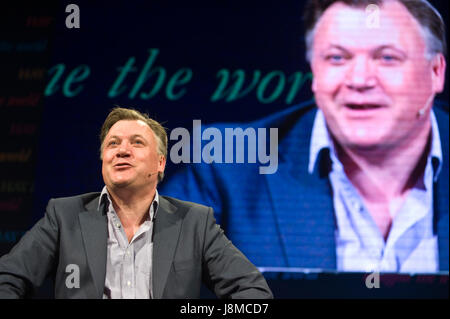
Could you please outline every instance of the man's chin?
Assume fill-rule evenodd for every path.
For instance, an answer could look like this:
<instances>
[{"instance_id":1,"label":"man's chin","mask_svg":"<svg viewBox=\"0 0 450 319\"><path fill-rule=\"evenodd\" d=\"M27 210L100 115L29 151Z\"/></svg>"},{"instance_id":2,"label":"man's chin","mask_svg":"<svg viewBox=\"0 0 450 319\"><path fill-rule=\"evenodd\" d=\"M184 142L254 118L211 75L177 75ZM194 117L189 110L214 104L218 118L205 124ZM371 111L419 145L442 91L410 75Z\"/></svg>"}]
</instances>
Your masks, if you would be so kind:
<instances>
[{"instance_id":1,"label":"man's chin","mask_svg":"<svg viewBox=\"0 0 450 319\"><path fill-rule=\"evenodd\" d=\"M354 136L349 138L340 145L347 149L349 149L355 152L370 152L379 151L381 152L389 148L390 143L388 143L385 139L372 137L370 138L356 138Z\"/></svg>"},{"instance_id":2,"label":"man's chin","mask_svg":"<svg viewBox=\"0 0 450 319\"><path fill-rule=\"evenodd\" d=\"M343 129L337 139L340 145L346 148L350 148L356 150L367 150L367 151L389 147L392 141L389 137L387 130L374 126L362 126L358 127L354 127L351 129Z\"/></svg>"},{"instance_id":3,"label":"man's chin","mask_svg":"<svg viewBox=\"0 0 450 319\"><path fill-rule=\"evenodd\" d=\"M123 181L112 181L111 183L113 188L120 189L124 189L131 186L131 182L129 181L125 181L121 180Z\"/></svg>"}]
</instances>

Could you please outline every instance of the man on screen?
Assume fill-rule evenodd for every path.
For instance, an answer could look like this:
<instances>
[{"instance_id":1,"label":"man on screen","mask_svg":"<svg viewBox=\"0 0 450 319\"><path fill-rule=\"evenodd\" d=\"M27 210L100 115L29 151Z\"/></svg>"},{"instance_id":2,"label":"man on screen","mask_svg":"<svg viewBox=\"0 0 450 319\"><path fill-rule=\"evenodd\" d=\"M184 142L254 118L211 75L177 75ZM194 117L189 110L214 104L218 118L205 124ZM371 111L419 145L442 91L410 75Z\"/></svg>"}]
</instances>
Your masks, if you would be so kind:
<instances>
[{"instance_id":1,"label":"man on screen","mask_svg":"<svg viewBox=\"0 0 450 319\"><path fill-rule=\"evenodd\" d=\"M431 272L449 269L448 254L449 235L448 146L448 112L432 105L435 95L443 90L446 64L445 26L438 12L425 0L386 1L309 1L305 8L307 56L313 75L312 87L317 107L297 106L248 126L278 127L280 131L278 171L272 175L259 175L257 169L231 165L192 165L177 174L162 188L180 197L213 205L220 221L235 244L258 266L275 266L331 269L342 271Z\"/></svg>"},{"instance_id":2,"label":"man on screen","mask_svg":"<svg viewBox=\"0 0 450 319\"><path fill-rule=\"evenodd\" d=\"M202 280L219 298L271 298L272 294L264 278L242 253L232 245L215 222L212 209L204 206L159 195L156 186L163 177L167 153L167 136L163 127L145 114L130 109L114 108L105 120L100 134L101 146L102 174L105 185L101 193L92 193L71 197L50 200L45 216L23 237L10 253L0 258L0 298L19 298L29 296L36 287L40 286L46 276L54 276L56 298L140 298L199 298Z\"/></svg>"}]
</instances>

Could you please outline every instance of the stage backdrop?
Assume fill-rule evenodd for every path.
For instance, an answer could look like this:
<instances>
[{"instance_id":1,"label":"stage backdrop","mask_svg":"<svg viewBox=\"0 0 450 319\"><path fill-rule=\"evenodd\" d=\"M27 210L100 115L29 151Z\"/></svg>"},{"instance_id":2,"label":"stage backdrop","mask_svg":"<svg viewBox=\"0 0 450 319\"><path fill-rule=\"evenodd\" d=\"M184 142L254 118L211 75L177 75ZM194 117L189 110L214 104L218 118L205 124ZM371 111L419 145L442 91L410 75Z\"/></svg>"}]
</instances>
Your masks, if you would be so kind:
<instances>
[{"instance_id":1,"label":"stage backdrop","mask_svg":"<svg viewBox=\"0 0 450 319\"><path fill-rule=\"evenodd\" d=\"M169 133L175 128L183 127L192 132L193 120L201 120L202 125L212 125L219 122L246 123L269 116L298 104L308 104L312 98L310 68L306 62L302 23L303 1L216 1L196 4L191 2L177 3L158 1L60 1L44 8L37 5L26 10L16 3L14 10L2 10L2 16L10 18L3 21L0 42L2 70L10 70L2 74L0 104L3 142L1 148L0 255L6 252L44 213L49 199L102 190L103 185L99 155L99 130L109 110L115 106L132 107L145 112L165 126ZM177 174L180 167L168 158L166 170L167 181ZM448 1L432 1L447 21ZM72 2L79 7L79 24L66 10ZM448 80L444 93L438 96L439 102L448 108ZM274 260L273 265L267 264L256 266L277 266L280 261ZM169 141L169 151L175 142Z\"/></svg>"}]
</instances>

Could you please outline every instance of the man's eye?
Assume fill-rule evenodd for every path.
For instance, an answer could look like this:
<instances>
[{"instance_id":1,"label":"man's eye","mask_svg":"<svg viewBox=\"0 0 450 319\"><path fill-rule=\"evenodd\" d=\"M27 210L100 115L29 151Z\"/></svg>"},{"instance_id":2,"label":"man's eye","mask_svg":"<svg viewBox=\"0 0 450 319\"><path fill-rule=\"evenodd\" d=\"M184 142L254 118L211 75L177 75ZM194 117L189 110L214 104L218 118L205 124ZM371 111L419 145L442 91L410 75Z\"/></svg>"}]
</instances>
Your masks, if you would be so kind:
<instances>
[{"instance_id":1,"label":"man's eye","mask_svg":"<svg viewBox=\"0 0 450 319\"><path fill-rule=\"evenodd\" d=\"M113 146L117 145L117 142L115 141L110 141L108 144L108 146Z\"/></svg>"},{"instance_id":2,"label":"man's eye","mask_svg":"<svg viewBox=\"0 0 450 319\"><path fill-rule=\"evenodd\" d=\"M344 56L340 54L331 54L327 56L326 55L326 60L330 62L331 63L335 64L339 64L344 62Z\"/></svg>"},{"instance_id":3,"label":"man's eye","mask_svg":"<svg viewBox=\"0 0 450 319\"><path fill-rule=\"evenodd\" d=\"M144 143L140 140L135 140L134 143L137 144L142 144Z\"/></svg>"},{"instance_id":4,"label":"man's eye","mask_svg":"<svg viewBox=\"0 0 450 319\"><path fill-rule=\"evenodd\" d=\"M378 58L380 61L382 63L390 65L390 64L394 64L401 61L401 59L399 56L392 54L381 54Z\"/></svg>"},{"instance_id":5,"label":"man's eye","mask_svg":"<svg viewBox=\"0 0 450 319\"><path fill-rule=\"evenodd\" d=\"M391 62L392 61L396 60L396 57L392 55L382 55L382 59L385 61Z\"/></svg>"}]
</instances>

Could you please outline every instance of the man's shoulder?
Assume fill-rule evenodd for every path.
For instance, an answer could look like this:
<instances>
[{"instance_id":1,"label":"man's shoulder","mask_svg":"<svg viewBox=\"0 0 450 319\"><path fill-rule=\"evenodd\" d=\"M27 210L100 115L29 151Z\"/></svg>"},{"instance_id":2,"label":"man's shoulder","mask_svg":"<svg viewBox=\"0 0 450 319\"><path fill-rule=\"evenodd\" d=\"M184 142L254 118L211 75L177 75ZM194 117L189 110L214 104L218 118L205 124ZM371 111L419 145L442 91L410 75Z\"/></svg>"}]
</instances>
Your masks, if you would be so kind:
<instances>
[{"instance_id":1,"label":"man's shoulder","mask_svg":"<svg viewBox=\"0 0 450 319\"><path fill-rule=\"evenodd\" d=\"M178 208L186 208L190 209L192 208L202 210L208 210L209 208L208 206L201 204L189 201L182 200L174 197L164 195L160 195L160 200L162 204L164 200L168 202L169 204L174 206Z\"/></svg>"},{"instance_id":2,"label":"man's shoulder","mask_svg":"<svg viewBox=\"0 0 450 319\"><path fill-rule=\"evenodd\" d=\"M196 214L200 214L205 215L209 212L211 208L207 206L197 203L178 199L170 196L160 195L160 206L169 212L184 215L188 212L195 212Z\"/></svg>"},{"instance_id":3,"label":"man's shoulder","mask_svg":"<svg viewBox=\"0 0 450 319\"><path fill-rule=\"evenodd\" d=\"M295 125L301 124L305 124L312 125L316 112L315 112L317 108L314 100L307 100L307 101L297 104L288 108L275 113L256 121L252 122L252 124L256 125L260 124L265 127L273 127L284 128L282 127L290 128Z\"/></svg>"},{"instance_id":4,"label":"man's shoulder","mask_svg":"<svg viewBox=\"0 0 450 319\"><path fill-rule=\"evenodd\" d=\"M73 196L66 197L52 198L48 203L58 208L63 209L78 211L83 211L94 204L98 204L98 199L100 195L100 192L92 192Z\"/></svg>"},{"instance_id":5,"label":"man's shoulder","mask_svg":"<svg viewBox=\"0 0 450 319\"><path fill-rule=\"evenodd\" d=\"M161 190L170 194L174 193L183 198L190 198L185 196L201 193L218 201L218 196L224 189L217 190L211 193L209 189L215 185L224 185L231 186L230 191L234 192L234 196L240 196L235 191L247 192L254 192L255 186L265 187L262 183L256 184L251 182L261 180L260 168L263 164L257 163L215 163L217 162L207 163L203 162L197 163L181 163L175 168L176 172L168 176L167 180L163 182ZM252 128L256 130L260 128L278 128L278 142L279 166L284 161L289 163L293 161L300 161L304 162L308 160L310 137L316 113L317 108L313 101L307 101L252 122L240 123L214 123L209 126L214 127L223 132L228 128ZM195 200L204 200L204 196L197 196ZM266 133L266 142L270 137Z\"/></svg>"}]
</instances>

